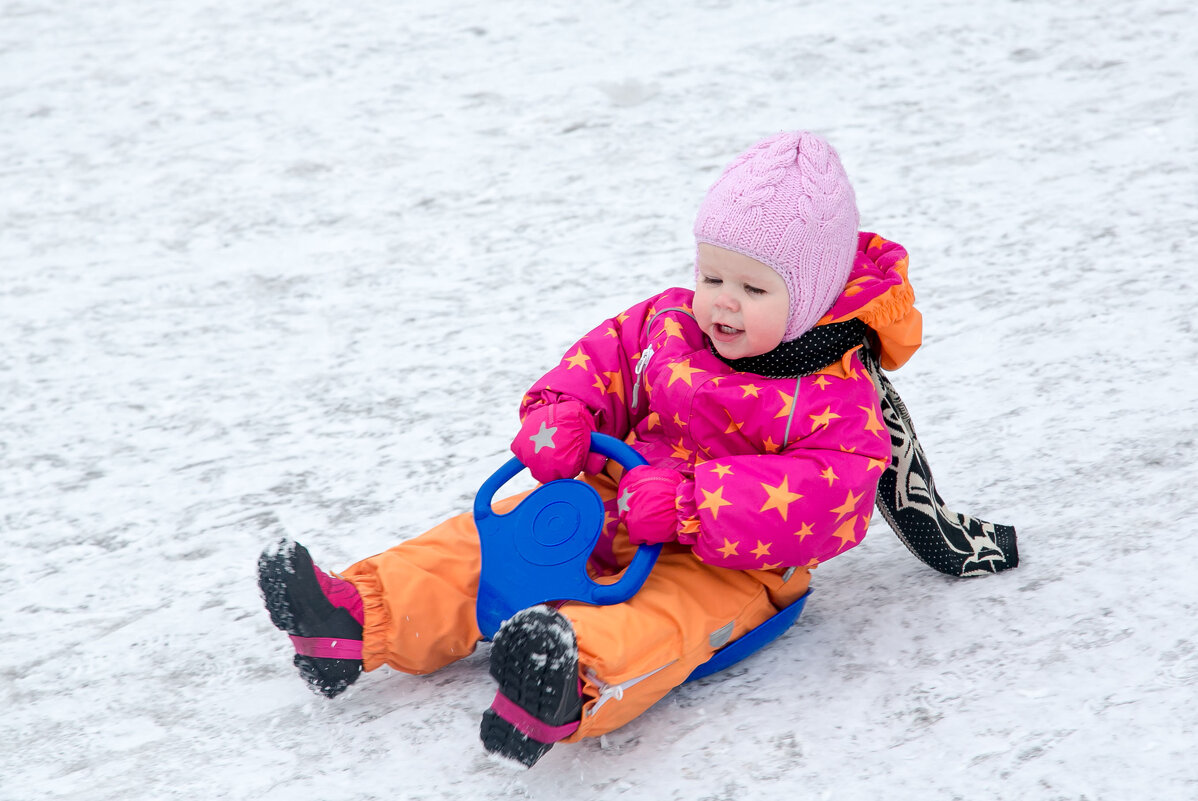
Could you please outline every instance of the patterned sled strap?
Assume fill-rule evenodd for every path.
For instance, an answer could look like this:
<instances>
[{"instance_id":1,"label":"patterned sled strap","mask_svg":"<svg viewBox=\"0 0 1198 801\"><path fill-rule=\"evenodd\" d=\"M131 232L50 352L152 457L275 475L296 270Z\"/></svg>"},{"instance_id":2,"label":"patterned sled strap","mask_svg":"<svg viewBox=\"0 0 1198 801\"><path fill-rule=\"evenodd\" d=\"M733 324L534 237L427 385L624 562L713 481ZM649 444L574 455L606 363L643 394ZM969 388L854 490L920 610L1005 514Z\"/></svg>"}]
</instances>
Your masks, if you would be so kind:
<instances>
[{"instance_id":1,"label":"patterned sled strap","mask_svg":"<svg viewBox=\"0 0 1198 801\"><path fill-rule=\"evenodd\" d=\"M1015 527L985 521L949 510L936 490L928 461L919 442L907 409L891 383L882 372L877 358L868 344L860 353L878 391L884 418L891 437L892 457L879 482L876 503L882 514L901 541L924 563L941 572L955 577L970 577L999 572L1019 565Z\"/></svg>"}]
</instances>

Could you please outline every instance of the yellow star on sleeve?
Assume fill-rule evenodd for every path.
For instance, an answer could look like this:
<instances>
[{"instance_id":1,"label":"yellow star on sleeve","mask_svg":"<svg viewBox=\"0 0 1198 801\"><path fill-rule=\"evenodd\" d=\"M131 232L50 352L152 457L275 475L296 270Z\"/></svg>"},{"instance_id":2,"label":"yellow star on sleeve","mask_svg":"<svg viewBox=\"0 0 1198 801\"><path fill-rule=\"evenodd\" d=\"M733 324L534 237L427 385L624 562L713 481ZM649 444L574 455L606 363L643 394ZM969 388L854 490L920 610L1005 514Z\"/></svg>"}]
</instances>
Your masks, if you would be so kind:
<instances>
[{"instance_id":1,"label":"yellow star on sleeve","mask_svg":"<svg viewBox=\"0 0 1198 801\"><path fill-rule=\"evenodd\" d=\"M855 494L849 491L844 502L841 506L831 509L830 512L837 513L837 522L846 515L855 511L855 507L865 493L859 493Z\"/></svg>"},{"instance_id":2,"label":"yellow star on sleeve","mask_svg":"<svg viewBox=\"0 0 1198 801\"><path fill-rule=\"evenodd\" d=\"M778 561L777 563L763 564L759 569L766 571L776 570L781 567L782 563Z\"/></svg>"},{"instance_id":3,"label":"yellow star on sleeve","mask_svg":"<svg viewBox=\"0 0 1198 801\"><path fill-rule=\"evenodd\" d=\"M565 361L569 363L569 367L566 369L572 369L576 367L586 369L586 364L592 359L583 352L580 346L572 356L566 356Z\"/></svg>"},{"instance_id":4,"label":"yellow star on sleeve","mask_svg":"<svg viewBox=\"0 0 1198 801\"><path fill-rule=\"evenodd\" d=\"M660 425L660 415L656 412L651 412L646 419L647 430L652 430L655 426Z\"/></svg>"},{"instance_id":5,"label":"yellow star on sleeve","mask_svg":"<svg viewBox=\"0 0 1198 801\"><path fill-rule=\"evenodd\" d=\"M680 437L678 442L673 445L673 449L672 456L682 459L689 460L693 454L693 452L685 447L685 437Z\"/></svg>"},{"instance_id":6,"label":"yellow star on sleeve","mask_svg":"<svg viewBox=\"0 0 1198 801\"><path fill-rule=\"evenodd\" d=\"M833 482L839 478L834 472L832 467L830 466L820 473L820 477L825 479L828 481L829 487L833 484Z\"/></svg>"},{"instance_id":7,"label":"yellow star on sleeve","mask_svg":"<svg viewBox=\"0 0 1198 801\"><path fill-rule=\"evenodd\" d=\"M803 523L800 528L795 534L802 541L808 536L814 533L810 524L806 523Z\"/></svg>"},{"instance_id":8,"label":"yellow star on sleeve","mask_svg":"<svg viewBox=\"0 0 1198 801\"><path fill-rule=\"evenodd\" d=\"M758 393L761 388L753 384L747 384L745 385L739 386L743 393L742 398L752 397L757 398L759 397Z\"/></svg>"},{"instance_id":9,"label":"yellow star on sleeve","mask_svg":"<svg viewBox=\"0 0 1198 801\"><path fill-rule=\"evenodd\" d=\"M722 478L723 478L734 473L731 467L725 464L719 464L712 469L717 474Z\"/></svg>"},{"instance_id":10,"label":"yellow star on sleeve","mask_svg":"<svg viewBox=\"0 0 1198 801\"><path fill-rule=\"evenodd\" d=\"M604 334L611 337L615 338L619 338L619 333L614 327L608 326L604 333Z\"/></svg>"},{"instance_id":11,"label":"yellow star on sleeve","mask_svg":"<svg viewBox=\"0 0 1198 801\"><path fill-rule=\"evenodd\" d=\"M812 382L815 384L822 390L826 388L831 382L824 375L820 375Z\"/></svg>"},{"instance_id":12,"label":"yellow star on sleeve","mask_svg":"<svg viewBox=\"0 0 1198 801\"><path fill-rule=\"evenodd\" d=\"M847 544L851 542L855 544L857 539L854 529L856 520L856 515L847 520L831 535L841 540L841 543L837 550L838 552L844 549Z\"/></svg>"},{"instance_id":13,"label":"yellow star on sleeve","mask_svg":"<svg viewBox=\"0 0 1198 801\"><path fill-rule=\"evenodd\" d=\"M839 418L841 415L831 412L829 405L822 414L816 415L808 415L813 422L811 431L827 426L832 419Z\"/></svg>"},{"instance_id":14,"label":"yellow star on sleeve","mask_svg":"<svg viewBox=\"0 0 1198 801\"><path fill-rule=\"evenodd\" d=\"M774 442L771 437L767 436L763 443L763 448L766 453L777 453L780 447L779 444Z\"/></svg>"},{"instance_id":15,"label":"yellow star on sleeve","mask_svg":"<svg viewBox=\"0 0 1198 801\"><path fill-rule=\"evenodd\" d=\"M668 338L671 337L677 337L684 340L681 324L676 320L668 317L664 319L663 325Z\"/></svg>"},{"instance_id":16,"label":"yellow star on sleeve","mask_svg":"<svg viewBox=\"0 0 1198 801\"><path fill-rule=\"evenodd\" d=\"M761 487L766 491L768 499L758 512L762 512L772 509L778 511L784 521L787 520L788 506L795 501L802 498L802 494L791 492L788 485L789 476L784 476L783 480L778 486L772 486L762 482Z\"/></svg>"},{"instance_id":17,"label":"yellow star on sleeve","mask_svg":"<svg viewBox=\"0 0 1198 801\"><path fill-rule=\"evenodd\" d=\"M671 375L670 379L667 386L672 386L676 381L681 379L689 386L693 386L692 380L692 376L697 373L703 373L701 369L690 367L690 359L686 359L681 362L673 362L668 365Z\"/></svg>"},{"instance_id":18,"label":"yellow star on sleeve","mask_svg":"<svg viewBox=\"0 0 1198 801\"><path fill-rule=\"evenodd\" d=\"M878 421L875 407L859 406L859 408L866 412L868 416L868 421L865 430L880 436L882 431L884 430L884 426Z\"/></svg>"},{"instance_id":19,"label":"yellow star on sleeve","mask_svg":"<svg viewBox=\"0 0 1198 801\"><path fill-rule=\"evenodd\" d=\"M725 538L723 548L716 549L726 558L739 555L737 549L737 544Z\"/></svg>"},{"instance_id":20,"label":"yellow star on sleeve","mask_svg":"<svg viewBox=\"0 0 1198 801\"><path fill-rule=\"evenodd\" d=\"M770 554L770 545L758 540L757 543L757 547L750 552L759 558L762 558Z\"/></svg>"},{"instance_id":21,"label":"yellow star on sleeve","mask_svg":"<svg viewBox=\"0 0 1198 801\"><path fill-rule=\"evenodd\" d=\"M624 386L623 377L620 371L606 371L602 374L607 377L608 381L606 391L607 394L616 394L620 402L624 402Z\"/></svg>"},{"instance_id":22,"label":"yellow star on sleeve","mask_svg":"<svg viewBox=\"0 0 1198 801\"><path fill-rule=\"evenodd\" d=\"M887 458L874 459L870 458L867 470L880 469L878 470L884 471L889 462Z\"/></svg>"},{"instance_id":23,"label":"yellow star on sleeve","mask_svg":"<svg viewBox=\"0 0 1198 801\"><path fill-rule=\"evenodd\" d=\"M725 412L729 418L729 425L723 433L728 434L734 433L740 431L743 423L736 421L729 410L725 409Z\"/></svg>"},{"instance_id":24,"label":"yellow star on sleeve","mask_svg":"<svg viewBox=\"0 0 1198 801\"><path fill-rule=\"evenodd\" d=\"M696 507L700 510L711 510L713 520L718 518L719 511L722 507L732 505L732 502L724 499L722 495L724 487L720 486L715 492L710 492L704 489L700 490L704 496L704 501Z\"/></svg>"}]
</instances>

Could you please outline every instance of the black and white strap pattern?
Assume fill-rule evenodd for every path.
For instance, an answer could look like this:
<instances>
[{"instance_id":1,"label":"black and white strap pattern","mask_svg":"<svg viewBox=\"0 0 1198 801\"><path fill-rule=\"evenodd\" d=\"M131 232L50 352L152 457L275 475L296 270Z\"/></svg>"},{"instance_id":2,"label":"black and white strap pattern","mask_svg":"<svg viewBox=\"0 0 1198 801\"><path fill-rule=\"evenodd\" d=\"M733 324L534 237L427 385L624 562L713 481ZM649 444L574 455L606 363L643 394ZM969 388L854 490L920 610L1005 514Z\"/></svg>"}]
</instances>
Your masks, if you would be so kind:
<instances>
[{"instance_id":1,"label":"black and white strap pattern","mask_svg":"<svg viewBox=\"0 0 1198 801\"><path fill-rule=\"evenodd\" d=\"M891 383L883 374L877 359L868 346L860 353L878 391L884 420L891 437L892 457L879 482L876 500L877 506L900 540L923 562L942 573L959 577L970 577L998 572L1018 566L1016 534L1013 526L993 523L949 510L936 490L929 464L917 437L907 409Z\"/></svg>"}]
</instances>

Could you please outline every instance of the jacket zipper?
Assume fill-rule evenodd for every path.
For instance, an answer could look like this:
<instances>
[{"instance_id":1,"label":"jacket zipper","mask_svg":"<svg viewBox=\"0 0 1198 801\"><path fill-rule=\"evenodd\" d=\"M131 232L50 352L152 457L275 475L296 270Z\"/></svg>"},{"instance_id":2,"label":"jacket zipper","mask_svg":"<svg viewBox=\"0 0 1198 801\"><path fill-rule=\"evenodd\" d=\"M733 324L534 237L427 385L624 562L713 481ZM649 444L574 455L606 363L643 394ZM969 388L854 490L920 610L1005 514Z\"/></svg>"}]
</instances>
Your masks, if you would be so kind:
<instances>
[{"instance_id":1,"label":"jacket zipper","mask_svg":"<svg viewBox=\"0 0 1198 801\"><path fill-rule=\"evenodd\" d=\"M641 377L649 362L654 352L653 344L647 345L635 367L635 376L632 394L632 407L634 411L638 409L639 405L639 390L641 382Z\"/></svg>"}]
</instances>

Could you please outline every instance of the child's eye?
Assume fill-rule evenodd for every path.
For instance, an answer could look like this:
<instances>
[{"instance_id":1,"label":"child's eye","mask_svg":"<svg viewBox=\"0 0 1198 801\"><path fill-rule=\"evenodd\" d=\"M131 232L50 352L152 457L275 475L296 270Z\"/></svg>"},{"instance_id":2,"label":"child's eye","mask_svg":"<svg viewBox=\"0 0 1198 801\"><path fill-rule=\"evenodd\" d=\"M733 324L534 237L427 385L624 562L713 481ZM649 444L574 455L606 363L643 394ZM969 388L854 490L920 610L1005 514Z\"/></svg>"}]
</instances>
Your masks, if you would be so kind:
<instances>
[{"instance_id":1,"label":"child's eye","mask_svg":"<svg viewBox=\"0 0 1198 801\"><path fill-rule=\"evenodd\" d=\"M745 284L744 287L745 291L749 294L758 295L762 295L766 294L766 290L755 287L751 285Z\"/></svg>"},{"instance_id":2,"label":"child's eye","mask_svg":"<svg viewBox=\"0 0 1198 801\"><path fill-rule=\"evenodd\" d=\"M722 280L718 278L708 277L710 276L703 276L703 283L707 285L713 286L717 286L722 284Z\"/></svg>"}]
</instances>

